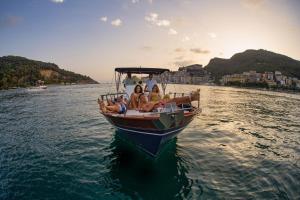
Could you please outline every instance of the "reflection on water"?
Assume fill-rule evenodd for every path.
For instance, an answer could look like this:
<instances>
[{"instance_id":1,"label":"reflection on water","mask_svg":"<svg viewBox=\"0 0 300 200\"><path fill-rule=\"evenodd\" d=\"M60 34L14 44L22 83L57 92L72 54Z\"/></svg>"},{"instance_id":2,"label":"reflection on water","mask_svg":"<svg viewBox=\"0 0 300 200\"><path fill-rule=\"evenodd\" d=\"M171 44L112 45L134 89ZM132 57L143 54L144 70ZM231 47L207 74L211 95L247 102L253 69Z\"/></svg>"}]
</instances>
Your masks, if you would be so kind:
<instances>
[{"instance_id":1,"label":"reflection on water","mask_svg":"<svg viewBox=\"0 0 300 200\"><path fill-rule=\"evenodd\" d=\"M107 91L107 85L80 85L76 86L55 86L41 92L29 92L22 89L6 91L0 91L0 199L140 199L300 199L300 95L265 91L218 87L175 85L170 85L169 90L187 91L201 87L201 106L203 111L192 123L164 148L157 159L152 159L132 145L120 139L113 128L99 113L96 100L99 94Z\"/></svg>"},{"instance_id":2,"label":"reflection on water","mask_svg":"<svg viewBox=\"0 0 300 200\"><path fill-rule=\"evenodd\" d=\"M134 145L125 141L116 134L110 147L113 153L109 156L110 162L108 166L110 172L109 172L111 180L117 180L115 191L123 194L135 199L137 198L156 199L185 199L189 197L193 184L193 180L187 178L188 167L188 163L178 155L176 143L176 139L169 142L165 147L159 158L155 159L146 155L143 151L138 151ZM197 189L201 190L200 185Z\"/></svg>"}]
</instances>

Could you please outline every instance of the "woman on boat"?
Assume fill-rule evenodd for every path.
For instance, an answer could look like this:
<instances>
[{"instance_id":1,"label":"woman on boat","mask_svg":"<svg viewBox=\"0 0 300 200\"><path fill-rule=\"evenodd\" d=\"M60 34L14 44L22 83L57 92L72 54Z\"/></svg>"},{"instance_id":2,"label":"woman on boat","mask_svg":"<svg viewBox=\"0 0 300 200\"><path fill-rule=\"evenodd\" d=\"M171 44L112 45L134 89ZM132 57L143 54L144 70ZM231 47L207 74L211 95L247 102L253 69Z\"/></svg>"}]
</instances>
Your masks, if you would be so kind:
<instances>
[{"instance_id":1,"label":"woman on boat","mask_svg":"<svg viewBox=\"0 0 300 200\"><path fill-rule=\"evenodd\" d=\"M157 102L152 102L154 101L147 102L143 96L144 96L143 94L140 98L140 101L139 110L143 112L150 112L159 107L163 107L165 104L170 103L176 103L177 106L183 104L187 104L193 102L191 101L195 101L199 100L200 96L200 91L198 88L198 90L191 92L192 93L188 96L172 98L173 99L165 98Z\"/></svg>"},{"instance_id":2,"label":"woman on boat","mask_svg":"<svg viewBox=\"0 0 300 200\"><path fill-rule=\"evenodd\" d=\"M140 95L143 94L143 87L142 89L141 85L136 85L134 89L134 92L131 94L130 99L129 106L128 104L129 109L136 109L138 108L139 100Z\"/></svg>"},{"instance_id":3,"label":"woman on boat","mask_svg":"<svg viewBox=\"0 0 300 200\"><path fill-rule=\"evenodd\" d=\"M127 109L126 104L127 106L127 100L123 98L123 95L121 95L121 96L117 98L113 101L108 101L108 105L105 105L104 102L99 99L98 98L98 103L100 107L100 110L104 112L104 113L109 112L111 112L121 114L125 113Z\"/></svg>"},{"instance_id":4,"label":"woman on boat","mask_svg":"<svg viewBox=\"0 0 300 200\"><path fill-rule=\"evenodd\" d=\"M149 95L149 101L155 103L159 102L162 98L161 97L159 88L157 84L155 84L152 88L152 90Z\"/></svg>"}]
</instances>

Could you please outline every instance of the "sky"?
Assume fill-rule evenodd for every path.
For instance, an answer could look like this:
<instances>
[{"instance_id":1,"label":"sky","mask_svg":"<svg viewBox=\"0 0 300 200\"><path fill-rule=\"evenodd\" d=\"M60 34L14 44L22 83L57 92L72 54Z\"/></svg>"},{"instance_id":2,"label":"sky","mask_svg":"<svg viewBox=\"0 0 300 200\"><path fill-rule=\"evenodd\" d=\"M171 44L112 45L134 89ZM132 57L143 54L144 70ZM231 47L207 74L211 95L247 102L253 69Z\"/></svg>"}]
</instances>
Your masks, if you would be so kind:
<instances>
[{"instance_id":1,"label":"sky","mask_svg":"<svg viewBox=\"0 0 300 200\"><path fill-rule=\"evenodd\" d=\"M138 66L155 67L164 67L175 71L179 67L191 64L201 64L205 66L213 57L230 58L233 54L250 49L264 49L283 54L300 61L300 0L294 0L157 0L0 0L0 56L15 55L57 64L62 68L89 76L98 81L112 81L114 67Z\"/></svg>"}]
</instances>

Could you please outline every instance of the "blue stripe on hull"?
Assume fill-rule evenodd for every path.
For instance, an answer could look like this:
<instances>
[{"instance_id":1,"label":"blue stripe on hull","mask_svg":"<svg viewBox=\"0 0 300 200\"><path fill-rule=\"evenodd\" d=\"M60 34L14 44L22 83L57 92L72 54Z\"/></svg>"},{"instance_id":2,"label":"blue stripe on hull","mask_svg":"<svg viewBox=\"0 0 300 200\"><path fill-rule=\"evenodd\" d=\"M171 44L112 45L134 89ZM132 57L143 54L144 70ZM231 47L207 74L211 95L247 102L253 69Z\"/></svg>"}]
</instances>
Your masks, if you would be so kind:
<instances>
[{"instance_id":1,"label":"blue stripe on hull","mask_svg":"<svg viewBox=\"0 0 300 200\"><path fill-rule=\"evenodd\" d=\"M157 155L160 149L163 144L176 136L181 130L185 128L186 127L182 127L175 129L169 130L169 131L162 134L153 133L149 132L145 132L144 130L131 130L119 127L116 127L117 131L118 134L125 137L129 139L142 149L153 156Z\"/></svg>"}]
</instances>

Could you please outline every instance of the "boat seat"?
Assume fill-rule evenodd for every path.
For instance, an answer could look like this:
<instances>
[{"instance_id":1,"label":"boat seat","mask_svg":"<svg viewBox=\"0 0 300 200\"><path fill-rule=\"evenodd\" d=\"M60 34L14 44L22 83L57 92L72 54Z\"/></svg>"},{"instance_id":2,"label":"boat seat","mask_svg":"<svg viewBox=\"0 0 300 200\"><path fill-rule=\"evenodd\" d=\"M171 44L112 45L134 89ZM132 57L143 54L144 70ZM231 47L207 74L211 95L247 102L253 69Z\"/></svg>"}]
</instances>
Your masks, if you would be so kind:
<instances>
[{"instance_id":1,"label":"boat seat","mask_svg":"<svg viewBox=\"0 0 300 200\"><path fill-rule=\"evenodd\" d=\"M149 112L142 112L135 110L127 110L126 115L129 116L137 116L152 115L157 113Z\"/></svg>"}]
</instances>

